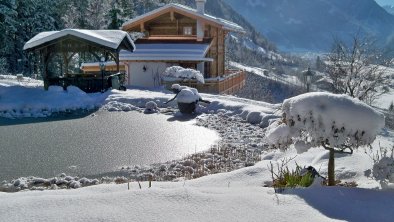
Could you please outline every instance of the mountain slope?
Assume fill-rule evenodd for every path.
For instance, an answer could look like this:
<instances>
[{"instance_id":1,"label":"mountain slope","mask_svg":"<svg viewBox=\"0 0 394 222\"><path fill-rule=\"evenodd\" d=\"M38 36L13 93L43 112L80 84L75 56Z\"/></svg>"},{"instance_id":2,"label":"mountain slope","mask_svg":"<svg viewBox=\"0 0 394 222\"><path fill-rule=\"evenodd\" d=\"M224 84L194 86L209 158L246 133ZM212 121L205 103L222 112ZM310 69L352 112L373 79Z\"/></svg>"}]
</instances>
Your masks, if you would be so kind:
<instances>
[{"instance_id":1,"label":"mountain slope","mask_svg":"<svg viewBox=\"0 0 394 222\"><path fill-rule=\"evenodd\" d=\"M300 0L296 1L284 0L228 0L227 2L250 22L262 33L277 44L283 50L292 51L315 50L329 50L334 37L338 37L342 39L348 40L357 33L364 34L377 39L383 45L394 31L394 16L388 13L373 0Z\"/></svg>"},{"instance_id":2,"label":"mountain slope","mask_svg":"<svg viewBox=\"0 0 394 222\"><path fill-rule=\"evenodd\" d=\"M391 14L394 15L394 6L391 6L387 5L382 7L384 8L384 9Z\"/></svg>"}]
</instances>

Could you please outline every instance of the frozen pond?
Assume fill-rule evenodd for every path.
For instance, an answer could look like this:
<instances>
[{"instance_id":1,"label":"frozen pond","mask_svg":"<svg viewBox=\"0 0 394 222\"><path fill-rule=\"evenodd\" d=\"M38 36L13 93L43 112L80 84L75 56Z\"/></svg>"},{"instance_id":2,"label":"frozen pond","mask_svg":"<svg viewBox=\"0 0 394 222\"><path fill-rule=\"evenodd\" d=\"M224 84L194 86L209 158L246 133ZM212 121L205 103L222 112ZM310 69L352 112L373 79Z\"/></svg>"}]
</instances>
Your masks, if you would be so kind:
<instances>
[{"instance_id":1,"label":"frozen pond","mask_svg":"<svg viewBox=\"0 0 394 222\"><path fill-rule=\"evenodd\" d=\"M106 112L102 111L82 118L53 118L47 121L40 119L28 119L12 120L0 118L0 181L24 176L53 177L63 172L81 176L86 176L113 171L124 165L137 165L163 162L183 157L190 153L198 152L207 149L219 139L216 132L200 127L194 126L191 121L182 121L172 116L153 114L143 114L136 112Z\"/></svg>"}]
</instances>

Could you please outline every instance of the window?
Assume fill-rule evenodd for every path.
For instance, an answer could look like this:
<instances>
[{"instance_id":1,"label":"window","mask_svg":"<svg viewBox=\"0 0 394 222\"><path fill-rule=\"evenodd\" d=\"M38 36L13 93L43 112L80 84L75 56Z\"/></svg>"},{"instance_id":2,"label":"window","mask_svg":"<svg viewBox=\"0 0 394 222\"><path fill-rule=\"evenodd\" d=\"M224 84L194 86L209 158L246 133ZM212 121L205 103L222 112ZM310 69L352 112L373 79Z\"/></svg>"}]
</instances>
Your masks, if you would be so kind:
<instances>
[{"instance_id":1,"label":"window","mask_svg":"<svg viewBox=\"0 0 394 222\"><path fill-rule=\"evenodd\" d=\"M186 35L192 35L192 27L188 27L190 26L186 27L183 27L183 34Z\"/></svg>"}]
</instances>

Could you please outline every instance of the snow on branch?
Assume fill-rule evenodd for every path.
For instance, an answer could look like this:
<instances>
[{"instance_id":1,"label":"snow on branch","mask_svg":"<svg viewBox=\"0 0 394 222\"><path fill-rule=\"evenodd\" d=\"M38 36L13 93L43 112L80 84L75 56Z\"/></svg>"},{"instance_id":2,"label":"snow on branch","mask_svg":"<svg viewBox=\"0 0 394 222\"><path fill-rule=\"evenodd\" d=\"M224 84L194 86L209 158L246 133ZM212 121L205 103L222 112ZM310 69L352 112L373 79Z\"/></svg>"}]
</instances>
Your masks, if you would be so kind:
<instances>
[{"instance_id":1,"label":"snow on branch","mask_svg":"<svg viewBox=\"0 0 394 222\"><path fill-rule=\"evenodd\" d=\"M203 75L199 71L192 69L185 68L178 66L173 66L167 68L162 75L164 76L171 77L186 79L195 79L200 83L204 84L205 83Z\"/></svg>"},{"instance_id":2,"label":"snow on branch","mask_svg":"<svg viewBox=\"0 0 394 222\"><path fill-rule=\"evenodd\" d=\"M281 120L275 122L268 127L266 133L266 139L268 143L276 147L283 148L293 144L299 153L306 152L309 148L319 146L323 144L325 147L336 148L340 151L352 150L354 148L372 143L375 139L377 134L384 126L384 115L359 100L346 95L339 95L321 92L305 94L285 100L282 106L283 116Z\"/></svg>"}]
</instances>

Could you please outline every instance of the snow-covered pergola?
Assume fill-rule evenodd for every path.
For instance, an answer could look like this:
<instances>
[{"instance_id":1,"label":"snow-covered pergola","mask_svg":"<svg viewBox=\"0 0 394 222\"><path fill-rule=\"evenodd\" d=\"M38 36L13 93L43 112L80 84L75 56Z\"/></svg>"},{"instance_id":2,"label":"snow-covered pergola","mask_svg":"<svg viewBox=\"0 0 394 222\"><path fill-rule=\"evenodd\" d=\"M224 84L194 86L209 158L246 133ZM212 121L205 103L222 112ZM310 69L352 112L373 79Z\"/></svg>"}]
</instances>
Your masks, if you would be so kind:
<instances>
[{"instance_id":1,"label":"snow-covered pergola","mask_svg":"<svg viewBox=\"0 0 394 222\"><path fill-rule=\"evenodd\" d=\"M96 92L108 88L108 83L103 79L114 73L107 72L99 77L95 74L90 74L79 72L81 63L88 62L99 62L104 58L105 62L112 61L116 63L116 73L119 73L119 55L121 50L126 50L132 53L135 48L134 44L128 33L120 30L93 30L71 29L66 29L59 31L51 31L39 33L31 39L24 45L24 49L28 52L35 52L39 54L40 58L40 66L45 88L46 90L51 85L75 85L87 92ZM55 65L51 64L54 62L58 64Z\"/></svg>"}]
</instances>

